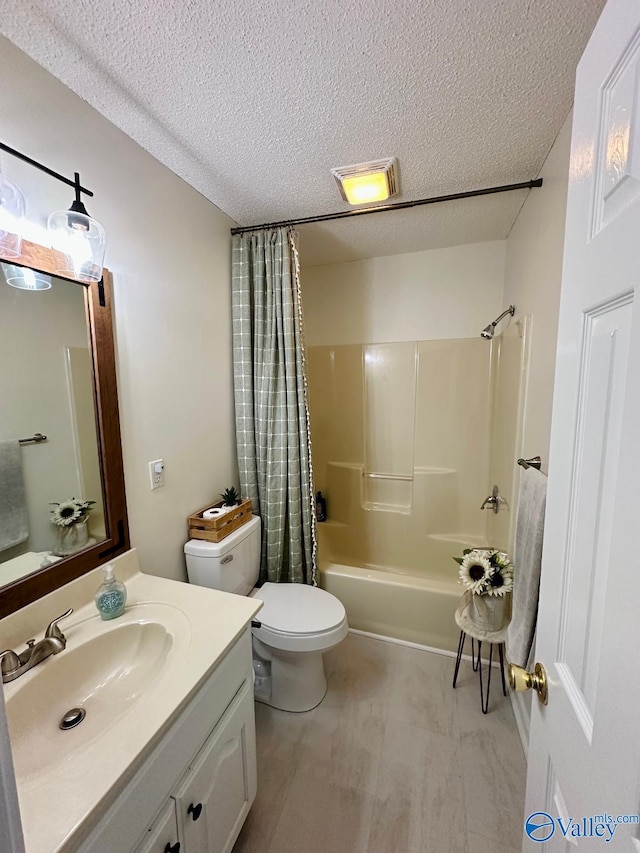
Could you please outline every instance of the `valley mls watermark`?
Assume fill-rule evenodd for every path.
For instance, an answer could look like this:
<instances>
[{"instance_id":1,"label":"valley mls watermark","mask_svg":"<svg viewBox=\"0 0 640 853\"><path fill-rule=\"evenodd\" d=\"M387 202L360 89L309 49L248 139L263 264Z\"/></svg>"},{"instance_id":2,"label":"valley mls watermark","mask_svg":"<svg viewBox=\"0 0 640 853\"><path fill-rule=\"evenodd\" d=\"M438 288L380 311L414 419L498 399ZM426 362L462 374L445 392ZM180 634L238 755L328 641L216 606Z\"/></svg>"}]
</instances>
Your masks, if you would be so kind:
<instances>
[{"instance_id":1,"label":"valley mls watermark","mask_svg":"<svg viewBox=\"0 0 640 853\"><path fill-rule=\"evenodd\" d=\"M557 831L565 838L598 838L607 843L611 842L618 827L625 824L640 824L640 816L627 814L614 816L607 813L579 818L568 818L554 817L545 812L537 812L528 816L525 822L525 832L532 841L543 843L551 839Z\"/></svg>"}]
</instances>

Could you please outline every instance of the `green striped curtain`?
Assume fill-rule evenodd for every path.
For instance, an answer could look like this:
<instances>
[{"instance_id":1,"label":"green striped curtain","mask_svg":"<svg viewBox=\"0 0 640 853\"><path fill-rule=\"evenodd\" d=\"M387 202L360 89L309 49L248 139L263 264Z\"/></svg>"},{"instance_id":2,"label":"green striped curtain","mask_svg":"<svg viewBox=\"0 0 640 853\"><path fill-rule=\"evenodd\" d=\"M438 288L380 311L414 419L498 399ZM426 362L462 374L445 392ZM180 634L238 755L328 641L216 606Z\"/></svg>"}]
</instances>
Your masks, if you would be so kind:
<instances>
[{"instance_id":1,"label":"green striped curtain","mask_svg":"<svg viewBox=\"0 0 640 853\"><path fill-rule=\"evenodd\" d=\"M237 451L242 495L252 500L254 510L262 519L261 581L316 583L316 536L308 406L298 256L293 232L285 228L233 236L232 270L233 350Z\"/></svg>"}]
</instances>

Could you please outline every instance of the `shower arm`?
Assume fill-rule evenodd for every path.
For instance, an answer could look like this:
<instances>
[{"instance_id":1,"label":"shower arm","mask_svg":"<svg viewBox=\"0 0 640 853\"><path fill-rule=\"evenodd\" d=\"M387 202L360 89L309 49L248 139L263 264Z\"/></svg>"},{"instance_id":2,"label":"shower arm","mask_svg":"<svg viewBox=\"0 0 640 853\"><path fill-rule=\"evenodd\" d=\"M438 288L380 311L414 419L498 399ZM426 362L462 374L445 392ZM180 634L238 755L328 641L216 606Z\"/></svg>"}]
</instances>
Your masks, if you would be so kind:
<instances>
[{"instance_id":1,"label":"shower arm","mask_svg":"<svg viewBox=\"0 0 640 853\"><path fill-rule=\"evenodd\" d=\"M503 318L509 314L513 316L515 312L515 305L510 305L506 310L502 312L503 313L490 324L495 327Z\"/></svg>"}]
</instances>

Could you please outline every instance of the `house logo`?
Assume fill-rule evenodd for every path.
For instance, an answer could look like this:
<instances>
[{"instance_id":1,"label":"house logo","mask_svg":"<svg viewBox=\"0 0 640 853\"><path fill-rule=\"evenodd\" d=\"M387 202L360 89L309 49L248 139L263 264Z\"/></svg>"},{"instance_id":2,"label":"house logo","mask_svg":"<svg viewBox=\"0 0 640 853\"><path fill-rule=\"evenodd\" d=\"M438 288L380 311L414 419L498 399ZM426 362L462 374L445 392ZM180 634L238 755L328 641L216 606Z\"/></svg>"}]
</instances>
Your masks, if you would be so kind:
<instances>
[{"instance_id":1,"label":"house logo","mask_svg":"<svg viewBox=\"0 0 640 853\"><path fill-rule=\"evenodd\" d=\"M526 819L525 826L525 830L527 835L531 840L542 843L548 841L554 834L556 827L555 819L545 812L537 812L532 814Z\"/></svg>"}]
</instances>

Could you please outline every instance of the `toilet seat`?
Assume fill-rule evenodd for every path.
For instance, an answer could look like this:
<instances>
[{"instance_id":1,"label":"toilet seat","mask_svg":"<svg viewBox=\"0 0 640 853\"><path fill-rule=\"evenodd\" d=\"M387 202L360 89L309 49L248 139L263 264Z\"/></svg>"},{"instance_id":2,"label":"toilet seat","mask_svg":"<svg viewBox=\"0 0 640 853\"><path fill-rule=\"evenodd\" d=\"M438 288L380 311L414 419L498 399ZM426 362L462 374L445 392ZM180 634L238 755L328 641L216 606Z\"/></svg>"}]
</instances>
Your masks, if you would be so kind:
<instances>
[{"instance_id":1,"label":"toilet seat","mask_svg":"<svg viewBox=\"0 0 640 853\"><path fill-rule=\"evenodd\" d=\"M336 597L319 588L303 584L289 583L280 584L266 583L261 587L254 589L250 595L263 601L263 609L256 615L260 626L252 628L253 635L270 647L286 651L321 651L332 647L341 641L348 632L348 624L344 606Z\"/></svg>"}]
</instances>

